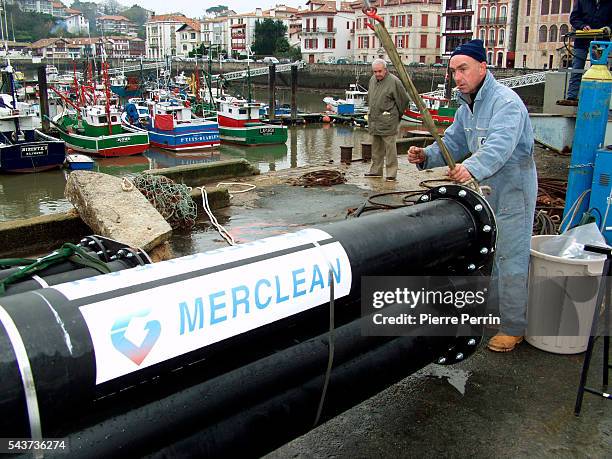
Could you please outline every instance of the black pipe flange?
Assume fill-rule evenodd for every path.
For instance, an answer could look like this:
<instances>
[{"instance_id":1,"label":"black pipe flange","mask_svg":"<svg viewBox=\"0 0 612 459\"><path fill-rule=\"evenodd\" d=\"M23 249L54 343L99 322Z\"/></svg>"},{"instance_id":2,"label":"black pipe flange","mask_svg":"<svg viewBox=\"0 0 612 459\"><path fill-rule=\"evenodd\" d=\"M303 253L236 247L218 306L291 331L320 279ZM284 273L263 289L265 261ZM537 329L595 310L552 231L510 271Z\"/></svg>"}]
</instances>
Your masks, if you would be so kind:
<instances>
[{"instance_id":1,"label":"black pipe flange","mask_svg":"<svg viewBox=\"0 0 612 459\"><path fill-rule=\"evenodd\" d=\"M453 264L448 266L448 272L452 274L467 274L474 273L485 264L495 250L496 242L496 224L494 214L489 204L483 196L472 189L459 185L450 184L433 188L427 191L418 199L417 203L423 203L443 199L452 200L462 205L471 216L474 222L473 228L468 229L469 232L475 231L472 244L463 254L459 256Z\"/></svg>"},{"instance_id":2,"label":"black pipe flange","mask_svg":"<svg viewBox=\"0 0 612 459\"><path fill-rule=\"evenodd\" d=\"M458 336L448 348L447 351L440 355L435 362L436 363L442 365L450 365L460 363L474 353L478 348L482 340L482 336Z\"/></svg>"}]
</instances>

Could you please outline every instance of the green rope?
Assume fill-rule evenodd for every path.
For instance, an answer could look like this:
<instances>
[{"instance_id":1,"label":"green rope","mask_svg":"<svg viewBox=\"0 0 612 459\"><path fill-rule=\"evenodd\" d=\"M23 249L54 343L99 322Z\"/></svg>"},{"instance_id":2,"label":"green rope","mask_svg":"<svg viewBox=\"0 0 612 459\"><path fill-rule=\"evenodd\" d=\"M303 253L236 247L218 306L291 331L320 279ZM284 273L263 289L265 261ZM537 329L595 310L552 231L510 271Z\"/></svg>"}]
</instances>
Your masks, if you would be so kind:
<instances>
[{"instance_id":1,"label":"green rope","mask_svg":"<svg viewBox=\"0 0 612 459\"><path fill-rule=\"evenodd\" d=\"M7 286L23 279L28 278L52 265L68 260L80 265L93 268L104 274L111 272L106 263L91 255L81 247L70 243L64 243L61 248L48 255L32 262L4 279L0 281L0 295L4 294ZM5 260L0 260L1 265Z\"/></svg>"},{"instance_id":2,"label":"green rope","mask_svg":"<svg viewBox=\"0 0 612 459\"><path fill-rule=\"evenodd\" d=\"M36 260L37 259L15 258L10 258L6 259L0 259L0 267L4 267L23 266L28 265L35 262Z\"/></svg>"}]
</instances>

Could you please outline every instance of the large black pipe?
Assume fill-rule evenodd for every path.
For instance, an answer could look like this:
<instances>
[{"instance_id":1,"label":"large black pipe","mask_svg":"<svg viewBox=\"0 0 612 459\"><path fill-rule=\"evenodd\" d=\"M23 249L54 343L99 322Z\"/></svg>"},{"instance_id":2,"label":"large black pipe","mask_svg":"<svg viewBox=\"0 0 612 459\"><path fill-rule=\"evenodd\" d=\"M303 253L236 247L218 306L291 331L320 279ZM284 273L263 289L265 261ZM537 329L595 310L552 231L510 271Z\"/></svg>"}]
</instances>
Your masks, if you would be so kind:
<instances>
[{"instance_id":1,"label":"large black pipe","mask_svg":"<svg viewBox=\"0 0 612 459\"><path fill-rule=\"evenodd\" d=\"M125 457L141 456L169 447L174 451L164 450L171 457L200 457L202 445L195 447L188 455L183 449L194 441L202 443L206 437L206 453L211 456L228 456L238 453L249 456L263 453L310 429L315 421L316 410L323 386L321 379L326 369L329 350L329 334L324 334L205 382L196 385L115 416L107 416L98 422L94 419L87 419L91 426L73 433L69 437L72 457L115 457L119 451ZM357 403L390 384L448 353L448 339L437 339L427 335L427 330L423 329L418 337L366 337L361 335L362 318L334 330L334 371L321 422L345 407ZM342 388L340 396L336 393L342 372L340 368L360 369L350 380L350 387ZM258 438L250 424L269 410L262 418L266 429L276 433ZM454 353L468 354L468 349L476 349L476 340L465 339L466 349L455 349ZM274 418L280 402L291 419ZM373 370L376 378L367 378ZM366 378L367 384L355 383Z\"/></svg>"},{"instance_id":2,"label":"large black pipe","mask_svg":"<svg viewBox=\"0 0 612 459\"><path fill-rule=\"evenodd\" d=\"M215 425L201 429L193 434L155 452L149 457L156 458L175 458L258 457L313 429L324 380L322 375L299 386L280 394L256 406L245 408L239 413ZM393 341L333 369L328 387L324 412L319 421L325 421L387 388L430 363L432 356L424 347L431 341L412 337L404 337Z\"/></svg>"},{"instance_id":3,"label":"large black pipe","mask_svg":"<svg viewBox=\"0 0 612 459\"><path fill-rule=\"evenodd\" d=\"M319 253L334 254L344 251L350 264L352 282L347 286L347 271L338 285L338 292L345 288L347 295L337 300L337 323L342 326L359 316L360 277L370 275L416 275L472 272L487 261L494 246L495 234L492 213L483 198L460 187L443 187L428 192L418 205L356 220L332 224L322 228L328 236L322 236L305 243L304 236L297 236L288 246L279 248L277 241L287 242L287 238L275 238L265 241L103 276L97 282L81 281L77 287L71 284L0 298L0 391L4 396L0 401L0 411L11 414L0 420L0 432L8 436L29 436L33 421L24 386L33 385L43 434L50 436L75 428L63 423L76 408L89 409L96 399L115 399L121 410L179 390L200 381L210 379L292 346L298 342L324 332L327 326L325 300L321 301L291 315L195 349L105 379L100 377L103 365L115 365L102 359L102 347L94 350L93 334L98 333L106 315L113 319L113 307L129 308L134 301L153 302L162 295L175 295L179 302L185 295L183 283L192 281L214 288L207 276L221 275L216 282L233 275L263 269L258 263L268 263L268 269L288 260L315 258ZM97 320L86 322L84 310L102 313ZM24 381L23 370L26 363L31 369L33 381ZM26 358L15 351L17 341L23 342ZM138 397L126 389L137 385L140 389ZM101 333L107 340L112 331L110 326ZM283 306L291 308L298 300L297 296ZM125 364L125 356L118 354L117 365ZM155 386L160 377L165 378L163 387ZM298 290L298 283L293 283L294 295ZM276 293L277 304L281 293L279 288ZM220 264L211 265L210 258Z\"/></svg>"}]
</instances>

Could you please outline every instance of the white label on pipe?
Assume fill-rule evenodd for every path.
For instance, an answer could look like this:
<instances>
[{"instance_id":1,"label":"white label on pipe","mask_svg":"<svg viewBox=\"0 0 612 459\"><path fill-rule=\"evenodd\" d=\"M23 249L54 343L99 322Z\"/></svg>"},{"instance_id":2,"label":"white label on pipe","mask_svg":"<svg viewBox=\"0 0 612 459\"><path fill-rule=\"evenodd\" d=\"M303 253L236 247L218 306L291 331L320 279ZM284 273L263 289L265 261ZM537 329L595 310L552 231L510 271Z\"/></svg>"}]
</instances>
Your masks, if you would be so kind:
<instances>
[{"instance_id":1,"label":"white label on pipe","mask_svg":"<svg viewBox=\"0 0 612 459\"><path fill-rule=\"evenodd\" d=\"M330 301L329 270L333 272L335 299L348 295L352 281L350 265L347 255L339 241L315 247L308 247L296 252L280 254L226 269L81 306L80 310L86 322L93 342L96 362L96 384L102 383L288 317ZM261 254L275 252L278 247L289 248L287 240L267 239L265 251L260 245L245 248L246 252ZM234 260L248 257L229 252ZM202 268L191 264L194 260L187 260L189 268ZM314 230L326 236L323 240L331 238L325 233ZM160 278L153 270L151 274L154 278ZM304 244L302 238L295 246ZM223 257L223 262L227 262L229 257Z\"/></svg>"},{"instance_id":2,"label":"white label on pipe","mask_svg":"<svg viewBox=\"0 0 612 459\"><path fill-rule=\"evenodd\" d=\"M290 233L223 248L147 265L57 285L52 287L71 300L112 291L156 280L170 277L197 270L246 259L315 242L319 242L331 239L330 235L323 231L316 229L305 229L294 233Z\"/></svg>"}]
</instances>

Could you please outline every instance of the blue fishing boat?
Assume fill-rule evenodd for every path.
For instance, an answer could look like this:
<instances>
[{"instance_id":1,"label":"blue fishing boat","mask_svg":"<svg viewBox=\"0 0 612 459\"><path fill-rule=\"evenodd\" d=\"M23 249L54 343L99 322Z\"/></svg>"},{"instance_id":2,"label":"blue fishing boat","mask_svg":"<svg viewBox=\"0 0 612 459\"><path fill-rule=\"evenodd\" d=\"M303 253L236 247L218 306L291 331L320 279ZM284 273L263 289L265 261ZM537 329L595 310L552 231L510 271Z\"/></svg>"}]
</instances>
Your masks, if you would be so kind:
<instances>
[{"instance_id":1,"label":"blue fishing boat","mask_svg":"<svg viewBox=\"0 0 612 459\"><path fill-rule=\"evenodd\" d=\"M219 126L217 120L196 117L192 112L190 107L182 101L177 99L172 99L165 101L147 101L148 117L143 116L143 106L133 103L126 106L122 119L127 129L140 130L148 130L150 145L174 151L209 148L218 146L220 142L219 135ZM143 119L147 124L143 126Z\"/></svg>"},{"instance_id":2,"label":"blue fishing boat","mask_svg":"<svg viewBox=\"0 0 612 459\"><path fill-rule=\"evenodd\" d=\"M48 136L37 129L39 122L29 104L17 102L14 94L13 69L9 63L2 71L3 81L12 94L0 94L0 172L38 172L61 167L65 159L65 143L55 138Z\"/></svg>"}]
</instances>

